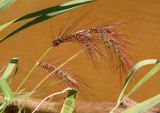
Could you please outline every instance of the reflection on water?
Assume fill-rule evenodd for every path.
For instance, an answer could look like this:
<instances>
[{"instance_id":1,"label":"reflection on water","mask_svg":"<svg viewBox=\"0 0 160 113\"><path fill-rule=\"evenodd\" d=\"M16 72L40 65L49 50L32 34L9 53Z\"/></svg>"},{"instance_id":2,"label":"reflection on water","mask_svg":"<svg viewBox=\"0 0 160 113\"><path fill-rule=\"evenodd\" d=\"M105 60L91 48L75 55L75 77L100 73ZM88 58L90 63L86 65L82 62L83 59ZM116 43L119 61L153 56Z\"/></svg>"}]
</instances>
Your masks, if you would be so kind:
<instances>
[{"instance_id":1,"label":"reflection on water","mask_svg":"<svg viewBox=\"0 0 160 113\"><path fill-rule=\"evenodd\" d=\"M44 22L27 29L15 35L10 39L1 44L0 49L0 68L7 63L11 57L18 57L20 60L20 68L17 76L14 82L12 84L15 89L19 82L25 75L35 62L38 57L50 46L54 35L55 36L60 29L63 24L68 16L71 15L70 20L72 24L76 17L77 19L80 13L83 14L89 11L89 13L84 19L80 25L79 30L83 25L83 28L101 24L105 23L109 23L121 20L127 22L127 27L120 31L126 33L132 37L139 40L136 42L136 46L132 48L129 52L135 62L143 59L152 58L160 58L160 53L159 51L160 47L159 43L160 39L160 31L159 33L160 25L160 13L158 4L160 4L160 1L156 0L140 0L142 1L134 0L135 1L127 0L120 1L114 0L100 0L96 2L82 7L75 10L71 13L61 15L53 19ZM97 95L103 99L113 101L115 100L121 88L119 77L117 73L110 70L109 66L105 64L102 64L100 72L95 71L92 65L88 60L84 53L65 66L65 68L72 68L71 72L75 73L80 76L89 78L90 84L94 89L95 95ZM1 17L0 24L2 24L14 18L30 12L38 10L47 7L52 6L55 4L52 0L52 4L49 0L39 2L36 0L24 0L22 1L18 1L7 9L0 12ZM62 46L56 48L45 58L46 60L51 59L51 63L52 62L60 64L68 58L77 52L81 48L75 43L67 43ZM140 88L132 97L138 100L146 99L158 93L159 89L159 81L158 76L155 76ZM47 74L38 68L37 69L30 78L25 85L29 91ZM2 32L1 37L10 32L17 27L24 23L25 22L16 23ZM142 72L138 73L135 78L132 82L131 87L145 72L151 67L147 67L141 70ZM59 90L60 85L55 85L54 87L50 87L44 90L46 94ZM50 79L42 85L44 86L46 85L52 80ZM89 25L85 26L88 22L90 22ZM85 82L88 82L86 78Z\"/></svg>"}]
</instances>

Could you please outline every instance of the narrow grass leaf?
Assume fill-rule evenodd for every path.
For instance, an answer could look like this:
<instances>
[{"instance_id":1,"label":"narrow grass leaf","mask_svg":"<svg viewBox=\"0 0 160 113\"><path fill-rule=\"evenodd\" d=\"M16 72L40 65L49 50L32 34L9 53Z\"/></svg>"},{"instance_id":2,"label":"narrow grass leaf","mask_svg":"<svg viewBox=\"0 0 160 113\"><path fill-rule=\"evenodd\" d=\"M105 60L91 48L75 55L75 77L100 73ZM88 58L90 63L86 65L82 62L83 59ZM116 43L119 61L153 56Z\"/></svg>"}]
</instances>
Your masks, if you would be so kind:
<instances>
[{"instance_id":1,"label":"narrow grass leaf","mask_svg":"<svg viewBox=\"0 0 160 113\"><path fill-rule=\"evenodd\" d=\"M157 73L160 69L160 62L155 66L142 78L131 90L126 96L129 96L134 92L142 85L145 83L143 82L145 82L154 75L156 74L154 73Z\"/></svg>"},{"instance_id":2,"label":"narrow grass leaf","mask_svg":"<svg viewBox=\"0 0 160 113\"><path fill-rule=\"evenodd\" d=\"M18 69L18 58L12 58L6 69L3 74L1 78L2 78L6 80L11 74L16 67L16 72L15 70L14 75L15 75Z\"/></svg>"},{"instance_id":3,"label":"narrow grass leaf","mask_svg":"<svg viewBox=\"0 0 160 113\"><path fill-rule=\"evenodd\" d=\"M8 102L12 99L13 95L12 97L12 92L10 87L8 83L6 82L7 81L1 78L0 79L0 86L4 95L4 99Z\"/></svg>"},{"instance_id":4,"label":"narrow grass leaf","mask_svg":"<svg viewBox=\"0 0 160 113\"><path fill-rule=\"evenodd\" d=\"M61 5L62 6L64 7L65 6L76 4L82 3L86 3L96 1L94 0L73 0L68 2L67 2Z\"/></svg>"},{"instance_id":5,"label":"narrow grass leaf","mask_svg":"<svg viewBox=\"0 0 160 113\"><path fill-rule=\"evenodd\" d=\"M26 19L36 17L35 19L23 25L12 32L6 36L0 39L0 43L4 41L5 40L18 32L20 32L20 31L25 29L31 26L39 23L49 19L60 14L70 10L81 6L88 3L95 1L96 0L72 0L72 1L65 3L64 4L49 8L42 10L32 13L26 15L17 19L13 20L11 21L13 22L8 22L8 24L3 24L5 25L0 26L0 30L2 30L8 26L12 23Z\"/></svg>"},{"instance_id":6,"label":"narrow grass leaf","mask_svg":"<svg viewBox=\"0 0 160 113\"><path fill-rule=\"evenodd\" d=\"M1 31L10 25L18 19L17 17L16 19L15 19L4 24L0 26L0 31Z\"/></svg>"},{"instance_id":7,"label":"narrow grass leaf","mask_svg":"<svg viewBox=\"0 0 160 113\"><path fill-rule=\"evenodd\" d=\"M160 94L157 95L153 97L138 104L132 107L127 109L128 110L126 110L121 113L143 113L154 106L160 103Z\"/></svg>"},{"instance_id":8,"label":"narrow grass leaf","mask_svg":"<svg viewBox=\"0 0 160 113\"><path fill-rule=\"evenodd\" d=\"M77 92L76 90L68 90L68 94L66 99L65 100L64 104L63 105L60 113L72 113L74 109L76 100L76 96Z\"/></svg>"},{"instance_id":9,"label":"narrow grass leaf","mask_svg":"<svg viewBox=\"0 0 160 113\"><path fill-rule=\"evenodd\" d=\"M83 5L88 3L91 2L96 1L94 0L73 0L68 2L67 2L61 5L56 5L58 6L51 7L44 9L42 9L42 10L27 14L21 17L14 21L16 22L31 18L36 17L43 16L41 15L46 15L50 13L53 13L53 15L55 11L55 13L61 11L68 9L69 9Z\"/></svg>"},{"instance_id":10,"label":"narrow grass leaf","mask_svg":"<svg viewBox=\"0 0 160 113\"><path fill-rule=\"evenodd\" d=\"M78 6L79 5L83 5L83 4L95 1L96 0L82 0L84 1L80 0L74 0L69 2L68 2L61 5L56 6L44 9L42 9L42 10L27 14L21 17L15 19L0 26L0 31L4 30L3 29L7 27L11 24L15 22L21 21L27 19L37 17L48 14L48 13L52 13L64 10L68 8L74 7L73 8L77 5Z\"/></svg>"},{"instance_id":11,"label":"narrow grass leaf","mask_svg":"<svg viewBox=\"0 0 160 113\"><path fill-rule=\"evenodd\" d=\"M0 10L6 8L7 7L16 1L17 0L0 0Z\"/></svg>"},{"instance_id":12,"label":"narrow grass leaf","mask_svg":"<svg viewBox=\"0 0 160 113\"><path fill-rule=\"evenodd\" d=\"M159 63L159 60L155 59L150 59L146 60L143 60L137 63L131 70L128 75L123 88L118 98L117 103L119 104L120 103L126 89L131 79L131 78L138 69L146 65L152 64L156 64Z\"/></svg>"}]
</instances>

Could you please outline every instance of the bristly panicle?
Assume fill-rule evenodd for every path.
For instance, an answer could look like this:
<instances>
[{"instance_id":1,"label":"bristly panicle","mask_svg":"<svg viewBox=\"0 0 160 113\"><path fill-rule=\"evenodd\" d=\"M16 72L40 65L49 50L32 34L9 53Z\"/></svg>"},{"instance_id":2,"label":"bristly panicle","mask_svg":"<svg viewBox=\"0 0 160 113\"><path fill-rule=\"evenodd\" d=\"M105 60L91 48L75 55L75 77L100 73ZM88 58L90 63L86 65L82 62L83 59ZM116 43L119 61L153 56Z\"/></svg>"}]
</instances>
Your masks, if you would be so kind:
<instances>
[{"instance_id":1,"label":"bristly panicle","mask_svg":"<svg viewBox=\"0 0 160 113\"><path fill-rule=\"evenodd\" d=\"M115 56L118 60L119 61L118 68L123 69L128 72L132 68L133 64L132 63L127 57L127 53L126 51L127 47L132 46L133 44L132 42L127 35L123 34L121 34L115 31L115 29L117 29L121 27L123 27L123 25L119 25L117 22L116 24L106 25L95 27L94 27L90 29L90 33L98 35L102 40L104 43L106 47L109 51L108 50L107 56L110 56L110 58L113 58L109 60L113 61L112 64L115 62L116 62L117 65L117 60L115 61L114 61L113 57ZM121 69L120 71L122 71Z\"/></svg>"},{"instance_id":2,"label":"bristly panicle","mask_svg":"<svg viewBox=\"0 0 160 113\"><path fill-rule=\"evenodd\" d=\"M83 81L87 79L86 77L84 80L84 77L82 82L82 77L80 77L76 76L76 80L75 78L73 78L72 74L71 74L67 72L62 69L58 69L57 67L52 64L51 64L44 62L39 62L38 65L39 66L46 70L50 73L53 72L53 77L54 77L59 80L60 80L68 86L66 87L70 87L76 90L80 93L84 95L81 96L86 96L87 98L94 99L98 99L98 97L97 97L93 94L91 93L93 92L89 92L93 89L92 88L89 84L89 81L85 82Z\"/></svg>"},{"instance_id":3,"label":"bristly panicle","mask_svg":"<svg viewBox=\"0 0 160 113\"><path fill-rule=\"evenodd\" d=\"M38 65L43 68L47 70L49 73L54 72L54 77L55 77L63 82L68 86L72 88L77 90L78 92L79 88L79 84L78 81L77 81L70 76L72 75L66 72L61 69L57 69L55 66L48 63L42 62L41 61Z\"/></svg>"},{"instance_id":4,"label":"bristly panicle","mask_svg":"<svg viewBox=\"0 0 160 113\"><path fill-rule=\"evenodd\" d=\"M127 59L127 55L126 48L133 45L132 41L127 37L127 35L116 32L116 30L124 26L119 23L114 23L116 24L103 25L84 30L79 31L74 33L68 34L64 34L61 36L59 36L53 40L53 46L57 46L64 42L71 42L76 41L83 45L86 49L88 54L89 54L90 59L95 63L96 60L97 62L100 58L104 58L107 56L111 56L109 55L114 54L114 57L115 55L117 60L118 58L120 68L122 67L127 71L131 70L132 64L128 58ZM108 51L106 56L101 49L97 46L97 42L99 42L101 40L107 49L109 49L109 53ZM110 59L110 60L114 62L114 59Z\"/></svg>"},{"instance_id":5,"label":"bristly panicle","mask_svg":"<svg viewBox=\"0 0 160 113\"><path fill-rule=\"evenodd\" d=\"M89 30L83 30L73 33L69 34L65 34L61 36L59 36L53 40L53 46L57 46L61 44L61 43L68 42L77 42L81 44L86 50L88 54L90 59L91 59L94 64L96 64L96 61L99 61L102 56L104 56L103 52L101 50L97 45L96 43L97 43L99 39L93 37L92 32L91 34Z\"/></svg>"}]
</instances>

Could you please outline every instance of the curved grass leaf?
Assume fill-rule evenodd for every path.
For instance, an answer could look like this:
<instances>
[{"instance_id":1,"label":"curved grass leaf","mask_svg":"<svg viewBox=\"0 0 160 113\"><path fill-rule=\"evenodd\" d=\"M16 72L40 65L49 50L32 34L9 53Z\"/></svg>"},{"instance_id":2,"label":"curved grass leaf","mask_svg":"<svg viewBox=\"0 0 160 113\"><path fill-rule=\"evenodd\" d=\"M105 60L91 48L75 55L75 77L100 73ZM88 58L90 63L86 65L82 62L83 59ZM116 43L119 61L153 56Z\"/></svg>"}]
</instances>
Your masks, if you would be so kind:
<instances>
[{"instance_id":1,"label":"curved grass leaf","mask_svg":"<svg viewBox=\"0 0 160 113\"><path fill-rule=\"evenodd\" d=\"M121 113L143 113L154 106L160 103L160 94L157 95L153 97L138 104L132 107L127 109L128 110L126 110Z\"/></svg>"},{"instance_id":2,"label":"curved grass leaf","mask_svg":"<svg viewBox=\"0 0 160 113\"><path fill-rule=\"evenodd\" d=\"M75 105L76 97L77 91L75 90L68 90L68 94L66 99L65 100L64 104L63 105L60 113L72 113L74 109Z\"/></svg>"},{"instance_id":3,"label":"curved grass leaf","mask_svg":"<svg viewBox=\"0 0 160 113\"><path fill-rule=\"evenodd\" d=\"M46 15L50 13L53 13L53 17L55 12L56 13L60 11L61 13L61 11L69 9L70 11L71 8L78 7L87 3L95 1L96 0L73 0L68 2L67 2L61 5L59 5L52 7L48 8L35 12L27 14L23 16L16 20L14 21L16 22L31 18L36 17L43 16L41 15Z\"/></svg>"},{"instance_id":4,"label":"curved grass leaf","mask_svg":"<svg viewBox=\"0 0 160 113\"><path fill-rule=\"evenodd\" d=\"M15 2L17 0L0 0L0 10L7 7L8 6Z\"/></svg>"},{"instance_id":5,"label":"curved grass leaf","mask_svg":"<svg viewBox=\"0 0 160 113\"><path fill-rule=\"evenodd\" d=\"M12 97L12 92L10 87L6 81L7 80L5 80L2 78L0 78L0 86L4 95L4 99L8 102L12 99L13 95Z\"/></svg>"},{"instance_id":6,"label":"curved grass leaf","mask_svg":"<svg viewBox=\"0 0 160 113\"><path fill-rule=\"evenodd\" d=\"M12 23L20 21L26 19L36 17L35 19L23 25L12 32L6 36L1 39L0 38L0 43L2 42L13 35L31 26L39 23L49 19L60 14L70 10L76 8L90 2L96 1L94 0L72 0L72 1L65 3L64 4L49 8L45 9L32 13L26 15L22 17L12 20L12 21L5 24L1 26L0 25L0 30L2 30L8 26Z\"/></svg>"},{"instance_id":7,"label":"curved grass leaf","mask_svg":"<svg viewBox=\"0 0 160 113\"><path fill-rule=\"evenodd\" d=\"M14 72L14 76L18 70L18 59L16 58L12 58L6 69L3 74L1 78L5 79L5 80L11 75L12 71L16 68L16 71Z\"/></svg>"},{"instance_id":8,"label":"curved grass leaf","mask_svg":"<svg viewBox=\"0 0 160 113\"><path fill-rule=\"evenodd\" d=\"M18 18L15 19L4 24L0 26L0 31L1 31L16 21Z\"/></svg>"},{"instance_id":9,"label":"curved grass leaf","mask_svg":"<svg viewBox=\"0 0 160 113\"><path fill-rule=\"evenodd\" d=\"M0 79L0 86L2 90L4 97L4 101L2 105L1 104L0 109L2 113L5 108L11 101L13 97L13 95L10 87L6 80L11 74L16 66L16 70L14 74L15 75L18 69L18 59L16 58L12 58L10 62L7 66L6 69Z\"/></svg>"},{"instance_id":10,"label":"curved grass leaf","mask_svg":"<svg viewBox=\"0 0 160 113\"><path fill-rule=\"evenodd\" d=\"M145 82L150 78L157 72L160 70L160 61L157 65L156 63L156 66L155 66L142 78L131 90L126 96L128 97L129 96L134 92L142 85L145 83L143 82Z\"/></svg>"},{"instance_id":11,"label":"curved grass leaf","mask_svg":"<svg viewBox=\"0 0 160 113\"><path fill-rule=\"evenodd\" d=\"M120 103L126 89L131 79L131 78L138 69L146 65L152 64L156 64L159 63L159 60L155 59L147 59L149 60L144 60L139 62L133 67L129 73L123 88L118 98L117 103ZM152 76L154 73L151 72L149 75Z\"/></svg>"},{"instance_id":12,"label":"curved grass leaf","mask_svg":"<svg viewBox=\"0 0 160 113\"><path fill-rule=\"evenodd\" d=\"M68 2L61 5L56 6L48 8L42 10L27 14L21 17L15 19L0 26L0 31L1 31L5 28L9 26L11 24L15 22L21 21L27 19L37 17L48 14L49 13L51 13L61 11L68 8L70 7L68 6L72 6L70 8L75 6L78 5L76 6L81 5L82 5L87 3L95 1L96 0L75 0Z\"/></svg>"},{"instance_id":13,"label":"curved grass leaf","mask_svg":"<svg viewBox=\"0 0 160 113\"><path fill-rule=\"evenodd\" d=\"M2 78L0 78L0 86L4 96L4 101L0 106L0 113L4 113L4 111L8 104L9 104L13 97L13 95L10 87L6 80Z\"/></svg>"}]
</instances>

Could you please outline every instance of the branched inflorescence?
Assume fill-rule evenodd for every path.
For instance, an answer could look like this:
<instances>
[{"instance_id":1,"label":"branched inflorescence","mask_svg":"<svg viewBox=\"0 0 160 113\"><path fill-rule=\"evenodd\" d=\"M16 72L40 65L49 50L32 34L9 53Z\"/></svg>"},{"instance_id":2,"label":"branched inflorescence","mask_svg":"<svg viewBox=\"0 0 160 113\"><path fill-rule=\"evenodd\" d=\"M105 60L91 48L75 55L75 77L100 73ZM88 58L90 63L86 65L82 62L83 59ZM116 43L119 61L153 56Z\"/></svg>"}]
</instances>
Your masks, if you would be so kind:
<instances>
[{"instance_id":1,"label":"branched inflorescence","mask_svg":"<svg viewBox=\"0 0 160 113\"><path fill-rule=\"evenodd\" d=\"M83 30L76 32L68 34L64 34L60 36L59 36L53 40L53 46L57 46L61 44L61 43L68 42L76 41L83 45L86 48L89 55L92 61L94 62L98 60L100 59L98 58L103 58L112 54L115 56L119 63L118 67L119 66L124 67L122 68L126 70L124 71L128 71L131 69L132 65L132 63L128 60L126 52L126 48L132 44L132 43L129 38L125 34L121 34L115 31L115 30L124 26L119 23L115 23L115 24L106 25L96 26L98 27L93 27L89 29ZM109 48L109 52L106 53L108 54L104 54L99 47L98 47L96 42L100 41L100 39L108 50ZM112 60L116 60L114 59L110 59L112 63Z\"/></svg>"},{"instance_id":2,"label":"branched inflorescence","mask_svg":"<svg viewBox=\"0 0 160 113\"><path fill-rule=\"evenodd\" d=\"M43 68L47 70L47 71L51 73L52 72L54 72L54 74L53 74L56 79L57 77L57 79L62 81L63 82L68 86L77 90L78 92L79 88L79 84L78 81L77 81L74 79L73 78L71 75L72 74L70 74L65 71L61 69L56 69L58 68L53 65L48 63L42 62L41 61L38 65Z\"/></svg>"},{"instance_id":3,"label":"branched inflorescence","mask_svg":"<svg viewBox=\"0 0 160 113\"><path fill-rule=\"evenodd\" d=\"M96 99L97 97L93 94L90 92L88 91L91 90L91 86L87 84L89 83L87 82L86 84L85 82L81 80L81 78L78 79L76 75L76 77L76 79L74 78L75 76L74 76L66 71L62 69L58 69L57 67L52 64L44 62L39 62L38 65L42 68L46 70L50 73L53 73L53 77L54 77L59 80L60 80L69 87L70 87L76 90L80 93L84 95L83 96L87 95L88 97L92 99Z\"/></svg>"}]
</instances>

